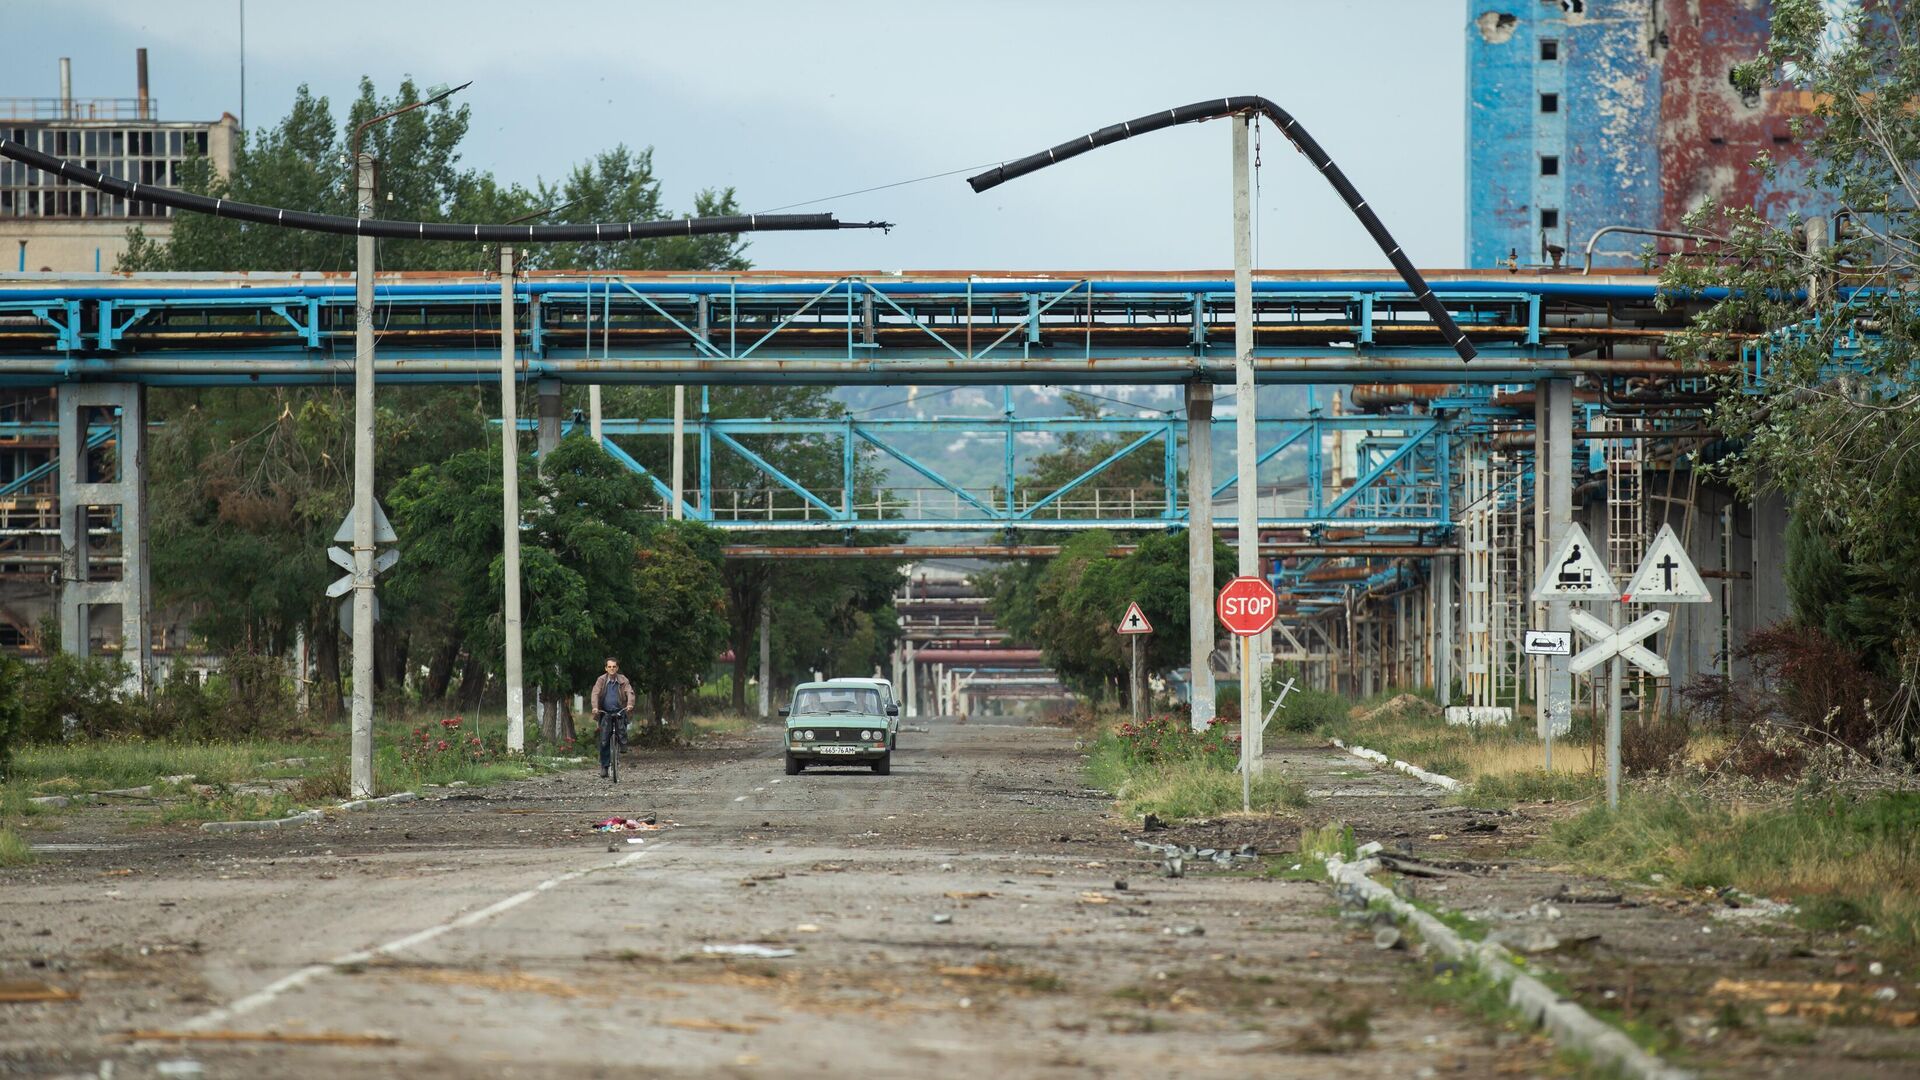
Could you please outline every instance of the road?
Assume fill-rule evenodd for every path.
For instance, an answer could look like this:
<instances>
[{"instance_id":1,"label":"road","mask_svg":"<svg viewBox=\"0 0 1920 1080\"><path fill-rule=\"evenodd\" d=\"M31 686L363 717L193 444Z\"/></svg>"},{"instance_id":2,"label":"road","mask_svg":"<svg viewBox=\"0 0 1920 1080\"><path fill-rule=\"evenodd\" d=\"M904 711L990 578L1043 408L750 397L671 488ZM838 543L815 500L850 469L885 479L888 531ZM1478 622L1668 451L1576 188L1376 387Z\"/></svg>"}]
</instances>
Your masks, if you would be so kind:
<instances>
[{"instance_id":1,"label":"road","mask_svg":"<svg viewBox=\"0 0 1920 1080\"><path fill-rule=\"evenodd\" d=\"M229 836L176 828L123 832L89 811L36 840L60 844L38 866L1 877L0 980L39 979L79 994L77 1001L1 1006L0 1073L134 1077L199 1068L204 1076L589 1076L634 1068L669 1075L1327 1076L1554 1074L1543 1040L1495 1033L1464 1013L1411 992L1425 964L1341 926L1321 885L1211 867L1170 880L1083 779L1074 734L1066 729L938 722L903 735L890 778L848 768L784 777L774 730L635 760L617 790L586 769L483 791L463 791L278 832ZM654 812L664 825L635 844L589 831L595 820ZM771 959L712 956L706 948L742 943L794 951ZM1256 827L1270 849L1299 835L1297 820ZM217 1032L316 1039L305 1043L208 1041ZM178 1043L130 1037L131 1031L194 1034Z\"/></svg>"}]
</instances>

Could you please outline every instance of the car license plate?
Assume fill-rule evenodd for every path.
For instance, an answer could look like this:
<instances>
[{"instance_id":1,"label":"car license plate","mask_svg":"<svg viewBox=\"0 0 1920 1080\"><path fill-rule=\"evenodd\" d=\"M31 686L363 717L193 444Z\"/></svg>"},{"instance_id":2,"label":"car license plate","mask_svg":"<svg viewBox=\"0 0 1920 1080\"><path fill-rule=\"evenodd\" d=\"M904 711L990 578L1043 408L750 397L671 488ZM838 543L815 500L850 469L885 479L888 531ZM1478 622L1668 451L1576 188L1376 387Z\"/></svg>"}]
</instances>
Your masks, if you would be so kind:
<instances>
[{"instance_id":1,"label":"car license plate","mask_svg":"<svg viewBox=\"0 0 1920 1080\"><path fill-rule=\"evenodd\" d=\"M854 754L859 752L860 747L845 745L823 745L812 748L820 754Z\"/></svg>"}]
</instances>

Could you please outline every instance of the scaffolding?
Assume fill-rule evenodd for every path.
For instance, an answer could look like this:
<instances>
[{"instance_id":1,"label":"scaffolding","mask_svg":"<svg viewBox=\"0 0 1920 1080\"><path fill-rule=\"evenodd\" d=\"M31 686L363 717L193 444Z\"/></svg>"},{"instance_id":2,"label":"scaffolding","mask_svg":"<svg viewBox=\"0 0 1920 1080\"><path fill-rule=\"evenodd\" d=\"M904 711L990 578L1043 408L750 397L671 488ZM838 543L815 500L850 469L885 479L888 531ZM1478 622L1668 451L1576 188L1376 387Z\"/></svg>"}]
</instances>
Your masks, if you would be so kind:
<instances>
[{"instance_id":1,"label":"scaffolding","mask_svg":"<svg viewBox=\"0 0 1920 1080\"><path fill-rule=\"evenodd\" d=\"M1475 439L1466 447L1463 482L1466 511L1464 517L1462 611L1463 630L1462 687L1471 705L1485 707L1497 703L1491 677L1491 632L1492 628L1491 593L1492 554L1491 549L1493 478L1486 441Z\"/></svg>"},{"instance_id":2,"label":"scaffolding","mask_svg":"<svg viewBox=\"0 0 1920 1080\"><path fill-rule=\"evenodd\" d=\"M1525 470L1518 454L1509 453L1498 456L1490 465L1489 534L1491 627L1489 636L1492 700L1488 704L1510 703L1518 710L1527 666L1522 647L1526 622L1526 578L1523 558L1525 516L1523 482Z\"/></svg>"}]
</instances>

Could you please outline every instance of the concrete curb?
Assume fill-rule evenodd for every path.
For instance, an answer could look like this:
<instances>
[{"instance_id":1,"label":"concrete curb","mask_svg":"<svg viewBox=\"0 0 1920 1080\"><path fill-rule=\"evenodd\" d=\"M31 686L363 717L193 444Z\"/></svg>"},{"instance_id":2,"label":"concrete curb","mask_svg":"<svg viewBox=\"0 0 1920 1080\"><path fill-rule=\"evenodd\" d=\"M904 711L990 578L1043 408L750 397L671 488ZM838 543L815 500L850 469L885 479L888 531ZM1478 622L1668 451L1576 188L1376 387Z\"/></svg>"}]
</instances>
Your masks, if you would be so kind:
<instances>
[{"instance_id":1,"label":"concrete curb","mask_svg":"<svg viewBox=\"0 0 1920 1080\"><path fill-rule=\"evenodd\" d=\"M1353 888L1372 903L1379 904L1416 929L1425 942L1453 959L1471 963L1507 987L1509 1005L1519 1010L1531 1022L1546 1029L1561 1046L1582 1051L1601 1064L1610 1065L1639 1080L1693 1080L1695 1073L1669 1065L1640 1047L1623 1033L1598 1019L1515 965L1513 955L1497 944L1467 940L1433 916L1409 904L1390 889L1367 876L1381 866L1377 860L1369 859L1348 863L1333 855L1325 859L1327 874L1336 882Z\"/></svg>"},{"instance_id":2,"label":"concrete curb","mask_svg":"<svg viewBox=\"0 0 1920 1080\"><path fill-rule=\"evenodd\" d=\"M351 801L339 804L334 809L338 811L351 812L380 806L400 804L418 800L420 796L416 792L407 791L380 797Z\"/></svg>"},{"instance_id":3,"label":"concrete curb","mask_svg":"<svg viewBox=\"0 0 1920 1080\"><path fill-rule=\"evenodd\" d=\"M328 811L320 810L311 810L294 814L284 818L254 821L232 821L204 822L201 827L202 831L217 832L264 831L323 821ZM349 812L414 801L420 797L416 792L402 792L387 796L346 802L330 808L337 812Z\"/></svg>"},{"instance_id":4,"label":"concrete curb","mask_svg":"<svg viewBox=\"0 0 1920 1080\"><path fill-rule=\"evenodd\" d=\"M1460 792L1466 785L1454 778L1428 771L1410 763L1389 758L1380 752L1355 745L1351 746L1334 737L1331 743L1352 755L1380 765L1387 765L1427 783L1451 792Z\"/></svg>"},{"instance_id":5,"label":"concrete curb","mask_svg":"<svg viewBox=\"0 0 1920 1080\"><path fill-rule=\"evenodd\" d=\"M214 821L204 822L201 826L202 831L217 832L263 831L316 822L324 819L324 811L313 810L291 815L285 818L253 821Z\"/></svg>"}]
</instances>

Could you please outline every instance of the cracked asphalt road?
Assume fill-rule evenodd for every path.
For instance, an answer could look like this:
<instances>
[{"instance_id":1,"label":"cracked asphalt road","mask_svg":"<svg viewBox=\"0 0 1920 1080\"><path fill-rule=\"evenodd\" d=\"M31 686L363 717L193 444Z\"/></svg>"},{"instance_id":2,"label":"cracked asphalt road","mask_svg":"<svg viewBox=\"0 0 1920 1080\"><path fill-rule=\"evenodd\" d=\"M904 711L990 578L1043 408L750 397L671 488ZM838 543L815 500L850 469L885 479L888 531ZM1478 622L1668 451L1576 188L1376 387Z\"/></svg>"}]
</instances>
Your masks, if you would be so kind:
<instances>
[{"instance_id":1,"label":"cracked asphalt road","mask_svg":"<svg viewBox=\"0 0 1920 1080\"><path fill-rule=\"evenodd\" d=\"M766 728L696 748L632 757L622 785L611 789L590 769L364 812L278 832L216 836L178 827L128 831L109 808L76 812L33 840L63 845L32 867L0 873L0 980L37 980L78 994L77 1000L0 1006L0 1071L12 1075L154 1076L164 1063L191 1059L209 1076L547 1076L639 1071L669 1075L1327 1076L1557 1074L1544 1040L1501 1033L1412 991L1421 962L1342 928L1321 885L1209 868L1170 881L1084 781L1073 734L1063 729L938 722L903 734L892 777L835 768L782 777L777 732ZM589 831L594 820L651 811L672 824L633 843ZM777 959L712 955L710 945L793 950ZM176 1043L130 1036L156 1030L199 1036ZM208 1041L218 1031L280 1041Z\"/></svg>"}]
</instances>

